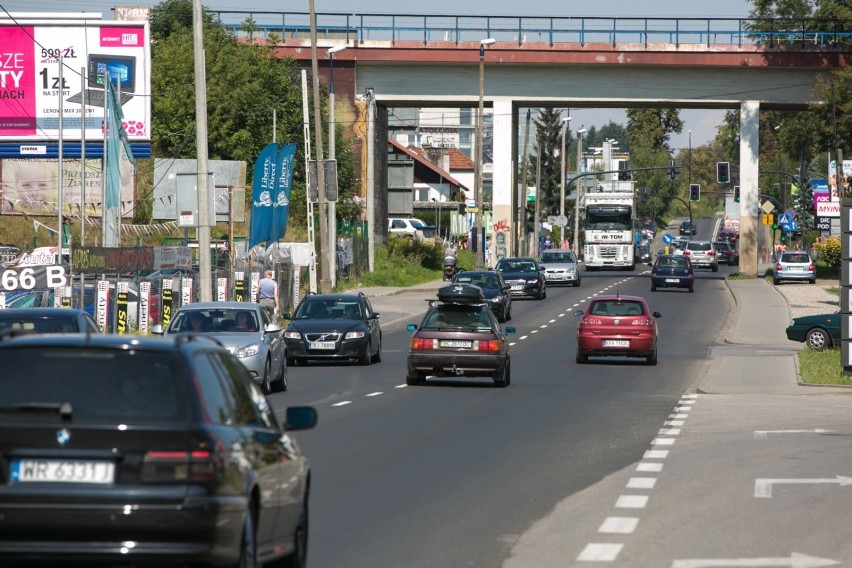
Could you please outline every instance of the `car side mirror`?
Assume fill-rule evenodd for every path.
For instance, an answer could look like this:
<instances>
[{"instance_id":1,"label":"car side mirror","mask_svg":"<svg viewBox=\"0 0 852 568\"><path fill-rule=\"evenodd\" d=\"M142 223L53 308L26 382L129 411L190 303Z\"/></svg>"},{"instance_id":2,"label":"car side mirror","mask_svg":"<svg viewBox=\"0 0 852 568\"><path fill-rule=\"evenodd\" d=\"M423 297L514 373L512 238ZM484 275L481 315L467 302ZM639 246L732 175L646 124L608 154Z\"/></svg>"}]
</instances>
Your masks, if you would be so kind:
<instances>
[{"instance_id":1,"label":"car side mirror","mask_svg":"<svg viewBox=\"0 0 852 568\"><path fill-rule=\"evenodd\" d=\"M264 333L274 333L279 332L283 329L276 323L269 323L271 324L267 324L264 330Z\"/></svg>"},{"instance_id":2,"label":"car side mirror","mask_svg":"<svg viewBox=\"0 0 852 568\"><path fill-rule=\"evenodd\" d=\"M412 332L416 331L418 326L415 324L410 324L406 326L407 331Z\"/></svg>"},{"instance_id":3,"label":"car side mirror","mask_svg":"<svg viewBox=\"0 0 852 568\"><path fill-rule=\"evenodd\" d=\"M659 312L656 311L652 313L652 316L655 318L661 318L662 316L663 315Z\"/></svg>"},{"instance_id":4,"label":"car side mirror","mask_svg":"<svg viewBox=\"0 0 852 568\"><path fill-rule=\"evenodd\" d=\"M316 424L318 419L317 411L313 407L307 406L296 406L286 408L286 416L284 426L284 430L304 430L313 428Z\"/></svg>"},{"instance_id":5,"label":"car side mirror","mask_svg":"<svg viewBox=\"0 0 852 568\"><path fill-rule=\"evenodd\" d=\"M289 320L292 320L292 314L289 312L284 312L281 314L281 318Z\"/></svg>"},{"instance_id":6,"label":"car side mirror","mask_svg":"<svg viewBox=\"0 0 852 568\"><path fill-rule=\"evenodd\" d=\"M379 319L381 315L380 313L376 312L372 312L369 317L368 319Z\"/></svg>"},{"instance_id":7,"label":"car side mirror","mask_svg":"<svg viewBox=\"0 0 852 568\"><path fill-rule=\"evenodd\" d=\"M164 329L162 325L161 324L157 324L153 326L150 329L151 334L156 335L163 335L164 333Z\"/></svg>"},{"instance_id":8,"label":"car side mirror","mask_svg":"<svg viewBox=\"0 0 852 568\"><path fill-rule=\"evenodd\" d=\"M577 310L573 312L574 316L578 317L582 317L584 313L584 311L582 310Z\"/></svg>"},{"instance_id":9,"label":"car side mirror","mask_svg":"<svg viewBox=\"0 0 852 568\"><path fill-rule=\"evenodd\" d=\"M505 333L509 334L513 334L516 333L516 328L513 326L509 326L504 329Z\"/></svg>"}]
</instances>

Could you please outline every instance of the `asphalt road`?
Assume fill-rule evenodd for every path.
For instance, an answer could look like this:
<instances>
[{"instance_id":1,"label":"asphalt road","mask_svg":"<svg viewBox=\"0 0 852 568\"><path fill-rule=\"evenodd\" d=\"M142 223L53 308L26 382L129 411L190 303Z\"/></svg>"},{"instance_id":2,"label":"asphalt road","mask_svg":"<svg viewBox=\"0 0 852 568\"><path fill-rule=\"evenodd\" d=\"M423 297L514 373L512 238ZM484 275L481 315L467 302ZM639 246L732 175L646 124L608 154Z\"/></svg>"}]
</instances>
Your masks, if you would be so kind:
<instances>
[{"instance_id":1,"label":"asphalt road","mask_svg":"<svg viewBox=\"0 0 852 568\"><path fill-rule=\"evenodd\" d=\"M512 384L508 389L494 389L488 379L435 380L423 387L405 387L405 356L409 334L403 324L417 323L425 308L400 315L400 297L376 298L372 301L385 320L383 362L369 367L323 364L291 368L289 391L272 397L276 407L310 403L320 410L319 427L297 436L313 467L309 564L313 567L437 567L460 566L567 566L592 542L612 496L597 490L639 463L685 392L695 383L733 305L723 279L727 266L717 273L700 272L695 294L676 290L651 293L642 266L634 272L585 272L581 288L549 288L547 300L514 302L513 309ZM576 318L571 314L593 294L615 292L645 295L652 309L661 312L659 364L653 367L631 359L592 359L591 365L574 364ZM582 503L589 511L569 516L575 530L561 530L565 522L548 525L560 503L582 498L591 492L596 496ZM544 525L556 533L541 541L536 532ZM640 561L619 566L657 566Z\"/></svg>"}]
</instances>

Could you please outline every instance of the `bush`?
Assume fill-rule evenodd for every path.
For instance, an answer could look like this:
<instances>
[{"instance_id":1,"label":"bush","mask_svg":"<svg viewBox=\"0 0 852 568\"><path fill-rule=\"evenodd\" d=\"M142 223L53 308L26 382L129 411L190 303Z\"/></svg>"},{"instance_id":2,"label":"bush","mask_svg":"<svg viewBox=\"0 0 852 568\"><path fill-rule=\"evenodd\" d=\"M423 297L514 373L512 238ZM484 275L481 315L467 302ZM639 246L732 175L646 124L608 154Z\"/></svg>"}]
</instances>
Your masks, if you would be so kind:
<instances>
[{"instance_id":1,"label":"bush","mask_svg":"<svg viewBox=\"0 0 852 568\"><path fill-rule=\"evenodd\" d=\"M841 242L839 237L835 236L831 236L821 241L817 241L813 245L816 257L822 263L829 268L835 269L840 267L841 261Z\"/></svg>"},{"instance_id":2,"label":"bush","mask_svg":"<svg viewBox=\"0 0 852 568\"><path fill-rule=\"evenodd\" d=\"M388 258L398 260L402 262L419 266L431 270L442 270L443 266L443 249L430 241L423 241L407 237L403 237L395 235L389 235L387 247Z\"/></svg>"}]
</instances>

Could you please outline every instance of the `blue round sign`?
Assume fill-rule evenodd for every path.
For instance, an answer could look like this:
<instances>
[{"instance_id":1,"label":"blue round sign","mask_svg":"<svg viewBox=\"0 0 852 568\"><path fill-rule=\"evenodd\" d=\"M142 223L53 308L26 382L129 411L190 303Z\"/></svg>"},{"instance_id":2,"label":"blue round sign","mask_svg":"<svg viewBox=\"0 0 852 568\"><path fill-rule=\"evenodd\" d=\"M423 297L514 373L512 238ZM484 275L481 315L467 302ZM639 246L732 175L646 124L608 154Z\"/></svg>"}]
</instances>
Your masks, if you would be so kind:
<instances>
[{"instance_id":1,"label":"blue round sign","mask_svg":"<svg viewBox=\"0 0 852 568\"><path fill-rule=\"evenodd\" d=\"M670 234L666 233L665 232L662 236L662 240L664 244L670 244L672 243L674 239L673 238Z\"/></svg>"}]
</instances>

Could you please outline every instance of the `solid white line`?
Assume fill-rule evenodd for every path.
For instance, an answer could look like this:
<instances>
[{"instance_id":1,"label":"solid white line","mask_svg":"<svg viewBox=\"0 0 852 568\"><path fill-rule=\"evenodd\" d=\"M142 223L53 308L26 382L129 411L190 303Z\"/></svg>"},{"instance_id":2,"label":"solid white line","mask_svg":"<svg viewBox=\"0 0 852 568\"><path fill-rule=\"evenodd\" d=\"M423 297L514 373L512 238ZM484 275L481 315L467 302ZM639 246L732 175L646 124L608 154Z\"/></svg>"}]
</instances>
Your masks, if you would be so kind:
<instances>
[{"instance_id":1,"label":"solid white line","mask_svg":"<svg viewBox=\"0 0 852 568\"><path fill-rule=\"evenodd\" d=\"M598 532L604 533L627 534L632 534L635 530L639 522L639 518L633 517L607 517L598 530Z\"/></svg>"},{"instance_id":2,"label":"solid white line","mask_svg":"<svg viewBox=\"0 0 852 568\"><path fill-rule=\"evenodd\" d=\"M663 463L642 462L637 465L636 472L658 472L662 471L663 467Z\"/></svg>"},{"instance_id":3,"label":"solid white line","mask_svg":"<svg viewBox=\"0 0 852 568\"><path fill-rule=\"evenodd\" d=\"M620 495L615 505L616 508L626 508L639 509L646 507L648 500L648 496L642 495Z\"/></svg>"},{"instance_id":4,"label":"solid white line","mask_svg":"<svg viewBox=\"0 0 852 568\"><path fill-rule=\"evenodd\" d=\"M384 392L375 392L364 395L367 397L372 397L381 395Z\"/></svg>"},{"instance_id":5,"label":"solid white line","mask_svg":"<svg viewBox=\"0 0 852 568\"><path fill-rule=\"evenodd\" d=\"M344 406L350 404L351 404L352 401L344 401L331 405L337 407Z\"/></svg>"},{"instance_id":6,"label":"solid white line","mask_svg":"<svg viewBox=\"0 0 852 568\"><path fill-rule=\"evenodd\" d=\"M643 459L663 459L667 458L669 451L667 450L649 450L644 453Z\"/></svg>"},{"instance_id":7,"label":"solid white line","mask_svg":"<svg viewBox=\"0 0 852 568\"><path fill-rule=\"evenodd\" d=\"M656 478L646 477L634 477L629 480L627 484L627 488L634 489L653 489L657 480Z\"/></svg>"},{"instance_id":8,"label":"solid white line","mask_svg":"<svg viewBox=\"0 0 852 568\"><path fill-rule=\"evenodd\" d=\"M580 554L577 558L578 561L609 562L616 560L624 544L609 544L589 543Z\"/></svg>"}]
</instances>

